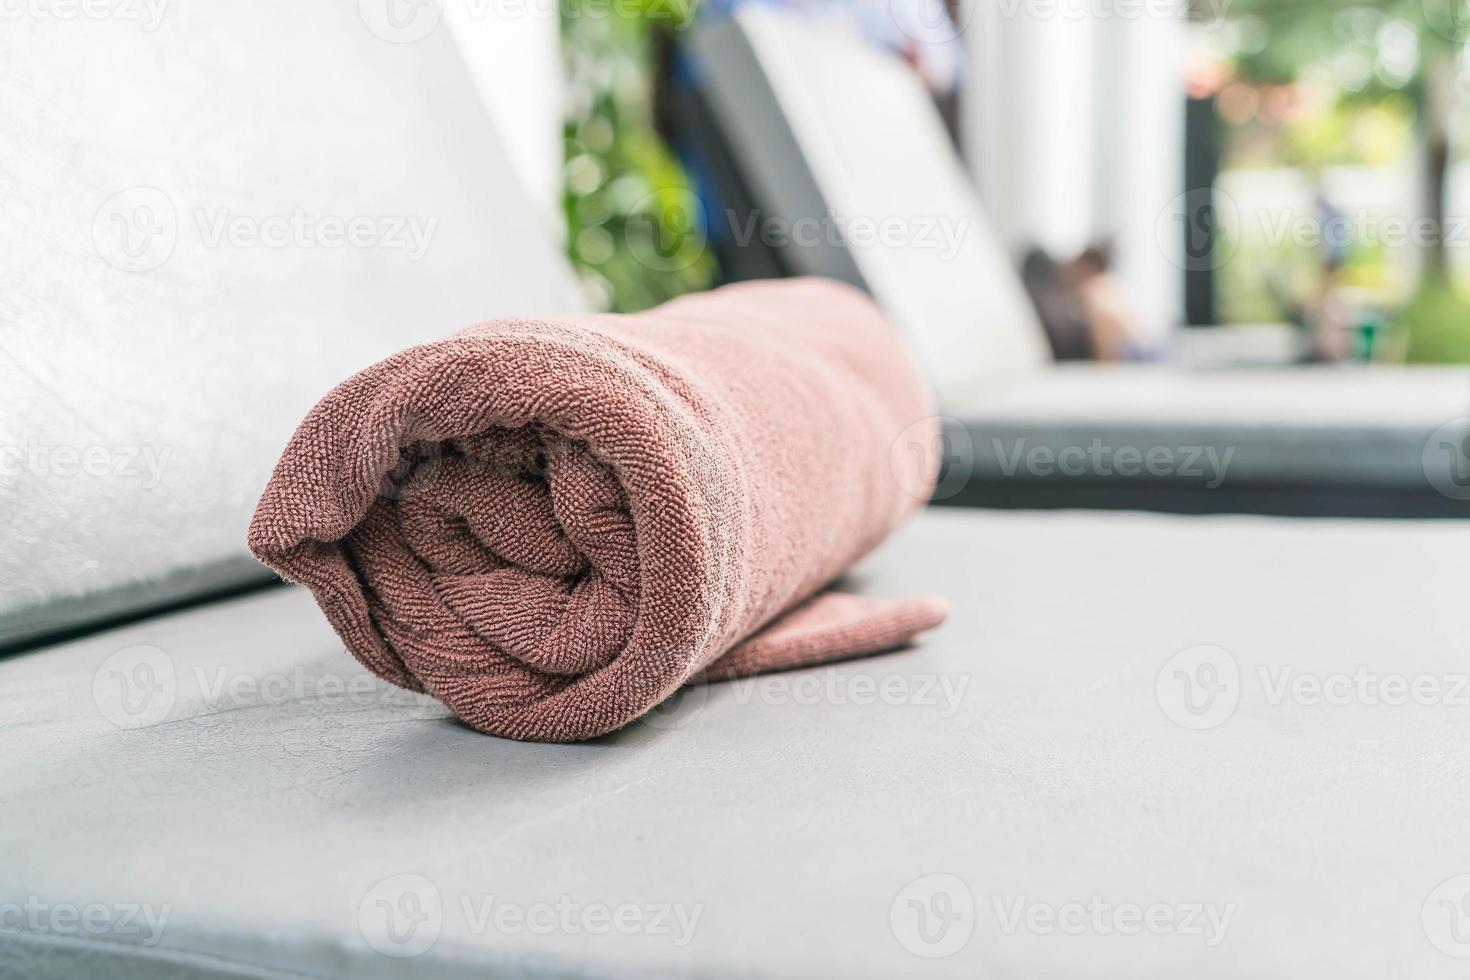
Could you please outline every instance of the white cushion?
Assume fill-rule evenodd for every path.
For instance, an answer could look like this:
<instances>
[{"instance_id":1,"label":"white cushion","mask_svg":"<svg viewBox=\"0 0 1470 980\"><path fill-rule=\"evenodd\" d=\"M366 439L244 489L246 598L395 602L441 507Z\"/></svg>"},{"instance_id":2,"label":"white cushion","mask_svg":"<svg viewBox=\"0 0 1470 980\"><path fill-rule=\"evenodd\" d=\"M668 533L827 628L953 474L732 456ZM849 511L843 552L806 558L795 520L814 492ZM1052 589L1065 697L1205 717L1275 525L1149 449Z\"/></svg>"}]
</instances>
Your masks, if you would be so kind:
<instances>
[{"instance_id":1,"label":"white cushion","mask_svg":"<svg viewBox=\"0 0 1470 980\"><path fill-rule=\"evenodd\" d=\"M1470 501L1470 462L1465 441L1470 435L1470 372L1460 367L1300 367L1280 369L1177 370L1151 365L1064 364L1031 377L993 381L947 403L954 450L967 459L971 474L986 478L1129 480L1148 478L1227 489L1245 481L1409 489ZM1052 464L1068 453L1070 474ZM1155 452L1155 463L1134 459ZM1130 451L1119 468L1119 452Z\"/></svg>"},{"instance_id":2,"label":"white cushion","mask_svg":"<svg viewBox=\"0 0 1470 980\"><path fill-rule=\"evenodd\" d=\"M1463 897L1466 748L1464 600L1470 524L927 511L852 576L871 593L937 592L952 601L953 620L907 652L693 690L658 716L596 742L569 746L513 743L476 734L427 701L372 684L339 645L303 590L283 589L141 623L0 662L0 868L0 963L27 977L110 976L655 976L840 977L1457 976L1443 898ZM1375 677L1428 678L1440 699L1404 704L1273 696L1279 684L1351 675L1360 668ZM1180 685L1208 661L1227 690L1213 704ZM52 919L52 909L96 906L97 936ZM1154 936L1120 907L1157 908L1173 932ZM622 907L635 932L598 934L596 915ZM946 899L955 918L941 943L925 943L914 901L935 939ZM140 904L166 919L158 936L122 910ZM11 909L33 909L42 924L17 930ZM1115 911L1085 912L1094 896Z\"/></svg>"},{"instance_id":3,"label":"white cushion","mask_svg":"<svg viewBox=\"0 0 1470 980\"><path fill-rule=\"evenodd\" d=\"M900 59L875 49L861 38L793 12L745 5L731 19L696 37L714 114L725 130L759 207L757 216L770 235L790 234L793 243L780 251L796 273L835 276L866 288L908 337L941 391L966 389L989 375L1036 368L1051 359L1042 329L923 85Z\"/></svg>"},{"instance_id":4,"label":"white cushion","mask_svg":"<svg viewBox=\"0 0 1470 980\"><path fill-rule=\"evenodd\" d=\"M111 19L63 12L7 20L0 42L0 289L0 482L7 518L0 526L0 642L102 613L262 575L245 557L245 527L259 491L296 423L327 389L354 371L392 352L495 315L568 311L582 306L574 280L508 164L447 29L401 44L376 14L384 4L297 0L254 0L247 4L124 4Z\"/></svg>"}]
</instances>

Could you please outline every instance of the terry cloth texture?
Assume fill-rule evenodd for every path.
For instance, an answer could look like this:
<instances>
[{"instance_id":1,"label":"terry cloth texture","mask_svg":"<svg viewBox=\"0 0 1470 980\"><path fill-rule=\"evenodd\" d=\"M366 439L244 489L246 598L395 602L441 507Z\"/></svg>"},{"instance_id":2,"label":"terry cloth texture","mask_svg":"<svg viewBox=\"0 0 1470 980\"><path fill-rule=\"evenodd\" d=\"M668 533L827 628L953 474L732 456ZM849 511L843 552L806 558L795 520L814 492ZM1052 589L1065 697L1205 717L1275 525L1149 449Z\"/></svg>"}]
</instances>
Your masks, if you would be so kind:
<instances>
[{"instance_id":1,"label":"terry cloth texture","mask_svg":"<svg viewBox=\"0 0 1470 980\"><path fill-rule=\"evenodd\" d=\"M520 739L571 742L615 730L648 711L683 685L870 653L904 644L946 616L937 598L881 599L821 590L926 500L936 475L938 434L929 394L894 331L864 294L836 282L800 279L742 284L679 299L644 314L494 320L388 358L340 384L309 413L286 448L258 506L248 537L253 554L286 578L307 585L352 654L379 676L407 688L430 692L479 731Z\"/></svg>"}]
</instances>

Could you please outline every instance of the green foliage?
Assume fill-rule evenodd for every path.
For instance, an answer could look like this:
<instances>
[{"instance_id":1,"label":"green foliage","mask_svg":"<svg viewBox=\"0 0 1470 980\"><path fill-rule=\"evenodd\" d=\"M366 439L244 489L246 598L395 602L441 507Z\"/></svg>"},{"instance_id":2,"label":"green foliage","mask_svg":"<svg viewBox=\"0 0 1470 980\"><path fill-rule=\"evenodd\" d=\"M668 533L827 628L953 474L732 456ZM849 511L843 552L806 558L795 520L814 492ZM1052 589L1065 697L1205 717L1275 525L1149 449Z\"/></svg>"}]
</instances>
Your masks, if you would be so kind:
<instances>
[{"instance_id":1,"label":"green foliage","mask_svg":"<svg viewBox=\"0 0 1470 980\"><path fill-rule=\"evenodd\" d=\"M1232 0L1226 10L1233 23L1247 25L1255 39L1236 55L1242 76L1261 83L1286 83L1298 78L1301 67L1330 61L1356 50L1371 56L1377 28L1388 21L1403 21L1415 27L1421 49L1456 49L1470 38L1470 4L1463 0L1318 0ZM1369 74L1365 85L1357 91L1370 100L1399 87L1385 82L1381 76ZM1205 15L1210 0L1195 0Z\"/></svg>"},{"instance_id":2,"label":"green foliage","mask_svg":"<svg viewBox=\"0 0 1470 980\"><path fill-rule=\"evenodd\" d=\"M655 131L652 112L653 56L659 36L686 27L693 17L693 0L562 0L562 48L567 69L568 101L565 127L566 166L563 199L570 258L600 305L619 312L643 309L710 284L716 270L703 233L701 212L683 170Z\"/></svg>"},{"instance_id":3,"label":"green foliage","mask_svg":"<svg viewBox=\"0 0 1470 980\"><path fill-rule=\"evenodd\" d=\"M1412 363L1464 363L1470 360L1470 300L1463 291L1440 278L1432 277L1425 282L1416 298L1398 316L1395 327L1406 345L1405 359Z\"/></svg>"},{"instance_id":4,"label":"green foliage","mask_svg":"<svg viewBox=\"0 0 1470 980\"><path fill-rule=\"evenodd\" d=\"M1304 115L1286 125L1283 137L1284 162L1310 170L1342 164L1389 165L1402 161L1413 149L1414 107L1403 94L1392 93L1370 102L1361 102L1355 105L1340 101L1324 112Z\"/></svg>"},{"instance_id":5,"label":"green foliage","mask_svg":"<svg viewBox=\"0 0 1470 980\"><path fill-rule=\"evenodd\" d=\"M1470 38L1470 0L1230 0L1210 45L1229 68L1221 95L1222 116L1239 122L1227 129L1226 169L1293 167L1310 181L1330 167L1367 168L1417 169L1422 199L1433 201L1442 187L1444 157L1456 158L1447 138L1451 112L1467 120L1465 100L1456 107L1448 93L1454 84L1456 56ZM1396 317L1391 346L1399 356L1422 362L1470 360L1470 302L1440 273L1446 262L1442 244L1387 246L1379 235L1348 243L1344 265L1330 282L1361 309L1392 309L1409 300ZM1319 248L1284 240L1270 242L1249 226L1235 244L1238 257L1219 272L1222 306L1229 317L1250 319L1284 315L1293 306L1313 307L1327 286ZM1389 221L1423 220L1434 215L1365 213L1364 204L1346 200L1337 203L1385 234ZM1220 0L1195 0L1198 19L1208 24ZM1410 246L1421 254L1418 262L1403 261ZM1430 270L1416 286L1412 281L1415 268ZM1279 204L1247 204L1252 214Z\"/></svg>"}]
</instances>

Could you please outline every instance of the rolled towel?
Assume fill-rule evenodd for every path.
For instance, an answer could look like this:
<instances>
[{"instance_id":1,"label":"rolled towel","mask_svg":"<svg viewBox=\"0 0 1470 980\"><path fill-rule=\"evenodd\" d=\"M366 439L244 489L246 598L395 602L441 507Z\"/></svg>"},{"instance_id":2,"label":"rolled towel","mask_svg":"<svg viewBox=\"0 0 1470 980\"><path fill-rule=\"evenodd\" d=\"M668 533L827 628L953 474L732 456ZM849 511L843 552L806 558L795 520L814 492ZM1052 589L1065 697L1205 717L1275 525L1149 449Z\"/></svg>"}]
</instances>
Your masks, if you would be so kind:
<instances>
[{"instance_id":1,"label":"rolled towel","mask_svg":"<svg viewBox=\"0 0 1470 980\"><path fill-rule=\"evenodd\" d=\"M730 286L637 314L494 320L388 358L340 384L311 411L290 441L258 505L248 536L253 553L285 578L308 586L350 652L375 674L406 688L430 693L482 732L526 740L571 742L612 731L644 714L683 685L870 653L899 646L945 619L938 599L880 599L819 590L886 537L932 490L938 458L930 398L894 331L863 293L832 281L801 279Z\"/></svg>"}]
</instances>

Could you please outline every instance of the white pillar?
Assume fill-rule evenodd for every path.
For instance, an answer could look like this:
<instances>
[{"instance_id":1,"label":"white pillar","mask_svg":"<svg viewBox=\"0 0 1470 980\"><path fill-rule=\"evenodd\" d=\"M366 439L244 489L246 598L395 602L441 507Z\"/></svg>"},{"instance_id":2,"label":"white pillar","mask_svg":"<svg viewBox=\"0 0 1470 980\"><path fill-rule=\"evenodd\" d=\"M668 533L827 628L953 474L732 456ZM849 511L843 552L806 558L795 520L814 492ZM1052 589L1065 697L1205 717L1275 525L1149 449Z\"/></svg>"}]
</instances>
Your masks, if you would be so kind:
<instances>
[{"instance_id":1,"label":"white pillar","mask_svg":"<svg viewBox=\"0 0 1470 980\"><path fill-rule=\"evenodd\" d=\"M965 97L961 119L965 151L1001 238L1015 254L1037 244L1056 255L1067 256L1083 248L1091 238L1093 145L1093 20L1084 5L1063 5L1023 0L969 0L966 35L973 81Z\"/></svg>"},{"instance_id":2,"label":"white pillar","mask_svg":"<svg viewBox=\"0 0 1470 980\"><path fill-rule=\"evenodd\" d=\"M1146 338L1164 342L1170 329L1181 321L1183 308L1183 268L1181 235L1159 234L1160 219L1183 190L1185 93L1182 60L1188 27L1182 17L1118 17L1099 24L1097 51L1100 98L1094 131L1100 163L1095 174L1095 234L1114 242L1115 268Z\"/></svg>"},{"instance_id":3,"label":"white pillar","mask_svg":"<svg viewBox=\"0 0 1470 980\"><path fill-rule=\"evenodd\" d=\"M1101 237L1114 242L1117 271L1147 338L1162 341L1182 316L1182 269L1169 244L1158 243L1157 220L1183 189L1184 98L1182 64L1187 27L1182 14L1167 15L1158 2L1133 6L1035 0L968 0L965 31L972 72L961 115L965 153L999 233L1014 255L1036 244L1062 260Z\"/></svg>"}]
</instances>

